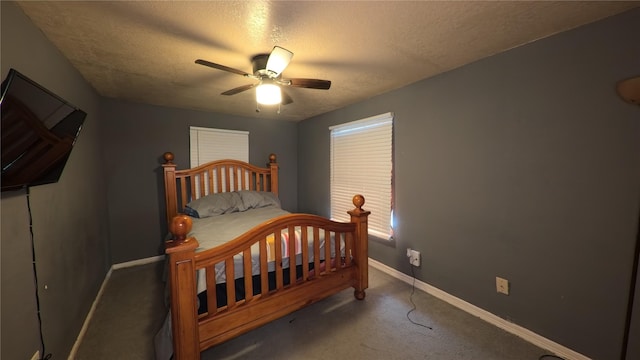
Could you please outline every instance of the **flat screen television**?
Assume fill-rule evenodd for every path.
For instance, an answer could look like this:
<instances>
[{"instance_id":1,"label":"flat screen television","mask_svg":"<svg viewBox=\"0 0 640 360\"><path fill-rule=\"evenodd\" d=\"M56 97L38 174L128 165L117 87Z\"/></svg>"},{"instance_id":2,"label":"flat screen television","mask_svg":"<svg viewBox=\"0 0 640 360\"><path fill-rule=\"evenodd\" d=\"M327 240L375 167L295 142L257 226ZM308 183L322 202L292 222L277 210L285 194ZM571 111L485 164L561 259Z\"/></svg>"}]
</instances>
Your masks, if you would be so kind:
<instances>
[{"instance_id":1,"label":"flat screen television","mask_svg":"<svg viewBox=\"0 0 640 360\"><path fill-rule=\"evenodd\" d=\"M1 191L15 190L25 187L53 183L58 181L84 122L86 113L67 102L14 69L10 70L1 87L0 109L1 115Z\"/></svg>"}]
</instances>

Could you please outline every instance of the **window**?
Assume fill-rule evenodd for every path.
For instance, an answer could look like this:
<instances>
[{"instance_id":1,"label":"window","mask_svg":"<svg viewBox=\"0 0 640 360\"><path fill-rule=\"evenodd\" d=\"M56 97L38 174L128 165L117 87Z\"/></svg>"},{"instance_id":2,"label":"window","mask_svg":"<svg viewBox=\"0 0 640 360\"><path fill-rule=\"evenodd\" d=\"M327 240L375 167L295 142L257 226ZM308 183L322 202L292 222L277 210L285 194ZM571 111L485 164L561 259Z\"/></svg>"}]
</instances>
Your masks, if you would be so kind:
<instances>
[{"instance_id":1,"label":"window","mask_svg":"<svg viewBox=\"0 0 640 360\"><path fill-rule=\"evenodd\" d=\"M233 159L248 162L249 158L249 132L245 131L230 130L196 127L190 126L190 147L191 167L195 167L204 163L216 160L227 159Z\"/></svg>"},{"instance_id":2,"label":"window","mask_svg":"<svg viewBox=\"0 0 640 360\"><path fill-rule=\"evenodd\" d=\"M248 162L249 154L249 132L245 131L228 130L197 127L190 126L190 157L191 167L195 167L202 164L215 160L232 159ZM209 189L208 176L205 174L205 195L213 192L230 191L235 189ZM217 174L213 173L213 185L217 184ZM225 172L222 175L222 184L225 184ZM195 194L198 199L201 195L198 189ZM230 174L232 184L234 174Z\"/></svg>"},{"instance_id":3,"label":"window","mask_svg":"<svg viewBox=\"0 0 640 360\"><path fill-rule=\"evenodd\" d=\"M393 113L388 113L331 127L330 128L330 157L331 177L330 181L331 201L331 218L340 221L350 221L347 211L353 209L352 198L355 194L362 194L365 198L365 209L371 211L369 222L369 234L385 239L391 239L393 235L392 223L393 197L393 158L392 154L393 136Z\"/></svg>"}]
</instances>

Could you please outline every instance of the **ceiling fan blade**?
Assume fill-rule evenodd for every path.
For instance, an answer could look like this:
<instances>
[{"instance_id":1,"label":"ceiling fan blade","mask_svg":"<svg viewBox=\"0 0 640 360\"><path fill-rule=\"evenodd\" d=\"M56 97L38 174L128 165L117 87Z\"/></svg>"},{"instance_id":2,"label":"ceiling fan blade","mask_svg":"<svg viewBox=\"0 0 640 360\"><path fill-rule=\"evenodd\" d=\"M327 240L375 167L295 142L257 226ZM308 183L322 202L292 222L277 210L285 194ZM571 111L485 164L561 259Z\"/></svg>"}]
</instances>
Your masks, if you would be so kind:
<instances>
[{"instance_id":1,"label":"ceiling fan blade","mask_svg":"<svg viewBox=\"0 0 640 360\"><path fill-rule=\"evenodd\" d=\"M248 77L251 75L243 71L218 64L204 60L200 59L196 59L195 63L217 69L229 72Z\"/></svg>"},{"instance_id":2,"label":"ceiling fan blade","mask_svg":"<svg viewBox=\"0 0 640 360\"><path fill-rule=\"evenodd\" d=\"M239 93L250 89L256 86L256 84L247 84L249 85L245 85L228 90L220 94L223 95L234 95Z\"/></svg>"},{"instance_id":3,"label":"ceiling fan blade","mask_svg":"<svg viewBox=\"0 0 640 360\"><path fill-rule=\"evenodd\" d=\"M313 79L297 78L292 79L288 79L289 85L295 87L308 88L315 89L328 90L331 86L331 81L327 80Z\"/></svg>"},{"instance_id":4,"label":"ceiling fan blade","mask_svg":"<svg viewBox=\"0 0 640 360\"><path fill-rule=\"evenodd\" d=\"M278 46L275 46L272 51L267 61L266 68L267 71L271 76L276 77L280 75L288 65L291 60L293 53L288 50Z\"/></svg>"},{"instance_id":5,"label":"ceiling fan blade","mask_svg":"<svg viewBox=\"0 0 640 360\"><path fill-rule=\"evenodd\" d=\"M281 105L287 105L294 102L293 101L293 100L289 94L282 89L281 90L282 98Z\"/></svg>"}]
</instances>

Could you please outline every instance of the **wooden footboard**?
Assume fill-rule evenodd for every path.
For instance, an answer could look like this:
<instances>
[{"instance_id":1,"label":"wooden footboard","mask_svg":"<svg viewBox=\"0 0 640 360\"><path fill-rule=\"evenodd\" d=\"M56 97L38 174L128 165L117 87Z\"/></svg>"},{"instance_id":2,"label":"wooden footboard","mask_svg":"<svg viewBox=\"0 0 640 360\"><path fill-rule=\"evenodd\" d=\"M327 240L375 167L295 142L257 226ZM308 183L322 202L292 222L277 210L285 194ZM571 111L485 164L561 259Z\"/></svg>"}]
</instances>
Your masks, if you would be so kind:
<instances>
[{"instance_id":1,"label":"wooden footboard","mask_svg":"<svg viewBox=\"0 0 640 360\"><path fill-rule=\"evenodd\" d=\"M165 244L169 262L169 274L174 355L174 359L199 359L201 351L251 330L345 289L353 286L356 299L363 300L368 286L368 246L367 219L370 212L362 209L365 200L360 194L353 197L355 208L349 212L352 221L348 223L338 223L318 216L306 214L292 214L279 217L264 223L235 239L213 249L197 252L198 243L196 238L187 238L191 225L191 219L181 214L173 218L169 227L175 238ZM199 270L206 273L207 311L198 315L197 306L197 291L196 274ZM224 263L226 304L217 304L215 291L220 291L220 284L216 284L216 264ZM242 300L236 298L236 278L240 279L245 289L259 289L259 291L246 291ZM283 249L284 244L297 254L299 268L288 266L289 260L295 258L292 252L289 257ZM259 249L259 271L252 270L252 247ZM275 251L268 255L268 238L281 239L287 242L274 241ZM234 265L234 258L242 257L241 266ZM238 272L255 276L236 276ZM272 284L269 277L276 279Z\"/></svg>"},{"instance_id":2,"label":"wooden footboard","mask_svg":"<svg viewBox=\"0 0 640 360\"><path fill-rule=\"evenodd\" d=\"M197 239L187 237L191 228L191 218L178 213L190 202L209 194L245 190L264 191L278 194L278 167L275 154L271 154L267 166L263 168L235 160L218 160L190 169L176 170L173 153L167 152L164 156L165 161L163 165L167 221L174 238L165 245L168 258L172 330L175 360L199 359L202 350L223 342L352 286L356 298L362 300L368 285L368 236L367 221L369 212L362 209L364 198L357 194L353 199L354 209L350 211L351 221L347 223L334 222L318 216L305 214L289 214L267 221L233 240L215 248L196 252L199 245ZM196 279L203 274L207 291L197 288L202 284ZM295 258L295 266L289 266L289 258ZM198 301L207 306L198 310Z\"/></svg>"}]
</instances>

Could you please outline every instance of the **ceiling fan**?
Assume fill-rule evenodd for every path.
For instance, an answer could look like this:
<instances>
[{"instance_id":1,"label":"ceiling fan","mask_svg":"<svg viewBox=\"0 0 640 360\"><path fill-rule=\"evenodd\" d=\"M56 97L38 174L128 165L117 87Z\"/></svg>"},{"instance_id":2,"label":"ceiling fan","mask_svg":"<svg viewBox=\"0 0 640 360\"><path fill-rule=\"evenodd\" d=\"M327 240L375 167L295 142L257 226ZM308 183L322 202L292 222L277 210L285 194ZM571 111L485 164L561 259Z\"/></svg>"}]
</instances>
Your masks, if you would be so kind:
<instances>
[{"instance_id":1,"label":"ceiling fan","mask_svg":"<svg viewBox=\"0 0 640 360\"><path fill-rule=\"evenodd\" d=\"M257 80L259 82L241 86L225 91L221 95L233 95L256 87L256 99L258 104L269 105L281 104L284 105L292 103L293 100L286 92L282 91L281 86L290 86L294 87L327 90L331 87L331 81L327 80L300 78L294 78L288 79L282 77L282 73L290 62L293 55L291 51L275 45L270 54L260 54L253 57L251 61L253 66L253 74L198 58L194 63L229 72Z\"/></svg>"}]
</instances>

